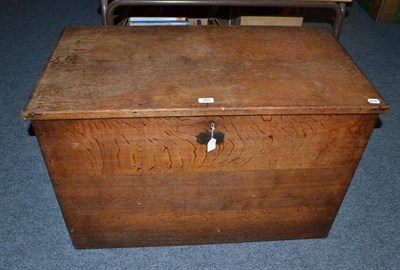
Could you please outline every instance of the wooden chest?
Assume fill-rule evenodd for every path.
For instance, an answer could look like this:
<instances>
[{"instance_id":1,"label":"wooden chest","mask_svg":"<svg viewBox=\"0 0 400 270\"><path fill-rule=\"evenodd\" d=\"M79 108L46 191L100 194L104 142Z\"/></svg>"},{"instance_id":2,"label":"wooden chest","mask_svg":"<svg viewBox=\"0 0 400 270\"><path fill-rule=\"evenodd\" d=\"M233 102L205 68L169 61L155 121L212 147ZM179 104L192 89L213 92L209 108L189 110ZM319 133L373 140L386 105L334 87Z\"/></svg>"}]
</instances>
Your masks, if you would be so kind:
<instances>
[{"instance_id":1,"label":"wooden chest","mask_svg":"<svg viewBox=\"0 0 400 270\"><path fill-rule=\"evenodd\" d=\"M22 114L24 119L31 120L72 241L76 248L89 248L213 243L325 237L329 231L379 115L389 108L328 30L317 28L251 27L178 27L122 28L86 27L65 29L35 89Z\"/></svg>"}]
</instances>

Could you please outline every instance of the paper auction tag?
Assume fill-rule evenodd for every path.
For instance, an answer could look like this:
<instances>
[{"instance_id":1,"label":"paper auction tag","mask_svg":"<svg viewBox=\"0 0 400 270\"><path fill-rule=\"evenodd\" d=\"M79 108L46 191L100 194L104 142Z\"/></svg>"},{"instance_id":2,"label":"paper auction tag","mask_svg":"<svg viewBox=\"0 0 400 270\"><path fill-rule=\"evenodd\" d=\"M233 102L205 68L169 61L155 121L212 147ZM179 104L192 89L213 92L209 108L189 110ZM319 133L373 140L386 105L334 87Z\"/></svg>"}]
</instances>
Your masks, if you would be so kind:
<instances>
[{"instance_id":1,"label":"paper auction tag","mask_svg":"<svg viewBox=\"0 0 400 270\"><path fill-rule=\"evenodd\" d=\"M371 98L367 100L369 101L368 102L371 104L380 104L380 100L378 99Z\"/></svg>"},{"instance_id":2,"label":"paper auction tag","mask_svg":"<svg viewBox=\"0 0 400 270\"><path fill-rule=\"evenodd\" d=\"M198 98L198 103L214 103L214 98L210 97L211 98Z\"/></svg>"},{"instance_id":3,"label":"paper auction tag","mask_svg":"<svg viewBox=\"0 0 400 270\"><path fill-rule=\"evenodd\" d=\"M210 152L216 148L216 140L215 138L211 138L207 145L207 152Z\"/></svg>"}]
</instances>

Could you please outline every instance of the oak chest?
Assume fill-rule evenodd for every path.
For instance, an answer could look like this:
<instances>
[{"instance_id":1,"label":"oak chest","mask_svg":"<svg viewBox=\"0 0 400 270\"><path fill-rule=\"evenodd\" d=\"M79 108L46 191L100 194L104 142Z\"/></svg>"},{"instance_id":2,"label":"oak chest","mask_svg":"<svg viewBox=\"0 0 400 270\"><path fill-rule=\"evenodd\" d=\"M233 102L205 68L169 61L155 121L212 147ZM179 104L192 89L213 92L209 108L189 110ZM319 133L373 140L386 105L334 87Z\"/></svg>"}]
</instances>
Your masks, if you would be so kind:
<instances>
[{"instance_id":1,"label":"oak chest","mask_svg":"<svg viewBox=\"0 0 400 270\"><path fill-rule=\"evenodd\" d=\"M318 28L250 27L156 27L124 28L85 27L65 29L22 114L24 119L31 120L59 203L74 246L80 248L194 244L325 237L329 231L379 115L388 109L387 105L328 31Z\"/></svg>"}]
</instances>

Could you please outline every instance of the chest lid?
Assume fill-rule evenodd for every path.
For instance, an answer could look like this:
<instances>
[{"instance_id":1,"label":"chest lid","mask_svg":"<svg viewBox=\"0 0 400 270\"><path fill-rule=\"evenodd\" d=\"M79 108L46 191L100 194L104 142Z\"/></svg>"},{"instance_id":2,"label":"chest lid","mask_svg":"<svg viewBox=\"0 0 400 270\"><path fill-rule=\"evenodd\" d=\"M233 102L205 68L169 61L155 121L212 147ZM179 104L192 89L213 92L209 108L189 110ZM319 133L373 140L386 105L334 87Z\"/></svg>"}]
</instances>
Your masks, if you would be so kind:
<instances>
[{"instance_id":1,"label":"chest lid","mask_svg":"<svg viewBox=\"0 0 400 270\"><path fill-rule=\"evenodd\" d=\"M110 118L225 115L312 114L383 113L389 108L328 30L319 28L261 27L172 27L72 27L64 30L57 45L22 114L25 120Z\"/></svg>"}]
</instances>

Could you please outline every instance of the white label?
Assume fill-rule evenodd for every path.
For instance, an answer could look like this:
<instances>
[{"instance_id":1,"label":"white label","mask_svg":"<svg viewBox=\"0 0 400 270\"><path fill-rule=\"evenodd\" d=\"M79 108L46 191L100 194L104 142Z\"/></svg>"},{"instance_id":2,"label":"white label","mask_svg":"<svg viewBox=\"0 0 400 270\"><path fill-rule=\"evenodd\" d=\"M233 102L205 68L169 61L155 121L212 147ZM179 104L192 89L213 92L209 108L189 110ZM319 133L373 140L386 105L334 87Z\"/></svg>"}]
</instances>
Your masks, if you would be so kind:
<instances>
[{"instance_id":1,"label":"white label","mask_svg":"<svg viewBox=\"0 0 400 270\"><path fill-rule=\"evenodd\" d=\"M212 98L198 98L198 102L201 103L214 103L214 98L210 97Z\"/></svg>"},{"instance_id":2,"label":"white label","mask_svg":"<svg viewBox=\"0 0 400 270\"><path fill-rule=\"evenodd\" d=\"M207 152L209 152L213 151L216 147L216 140L215 138L211 138L207 145Z\"/></svg>"},{"instance_id":3,"label":"white label","mask_svg":"<svg viewBox=\"0 0 400 270\"><path fill-rule=\"evenodd\" d=\"M380 104L380 100L379 99L375 99L372 98L368 99L368 102L371 104Z\"/></svg>"}]
</instances>

